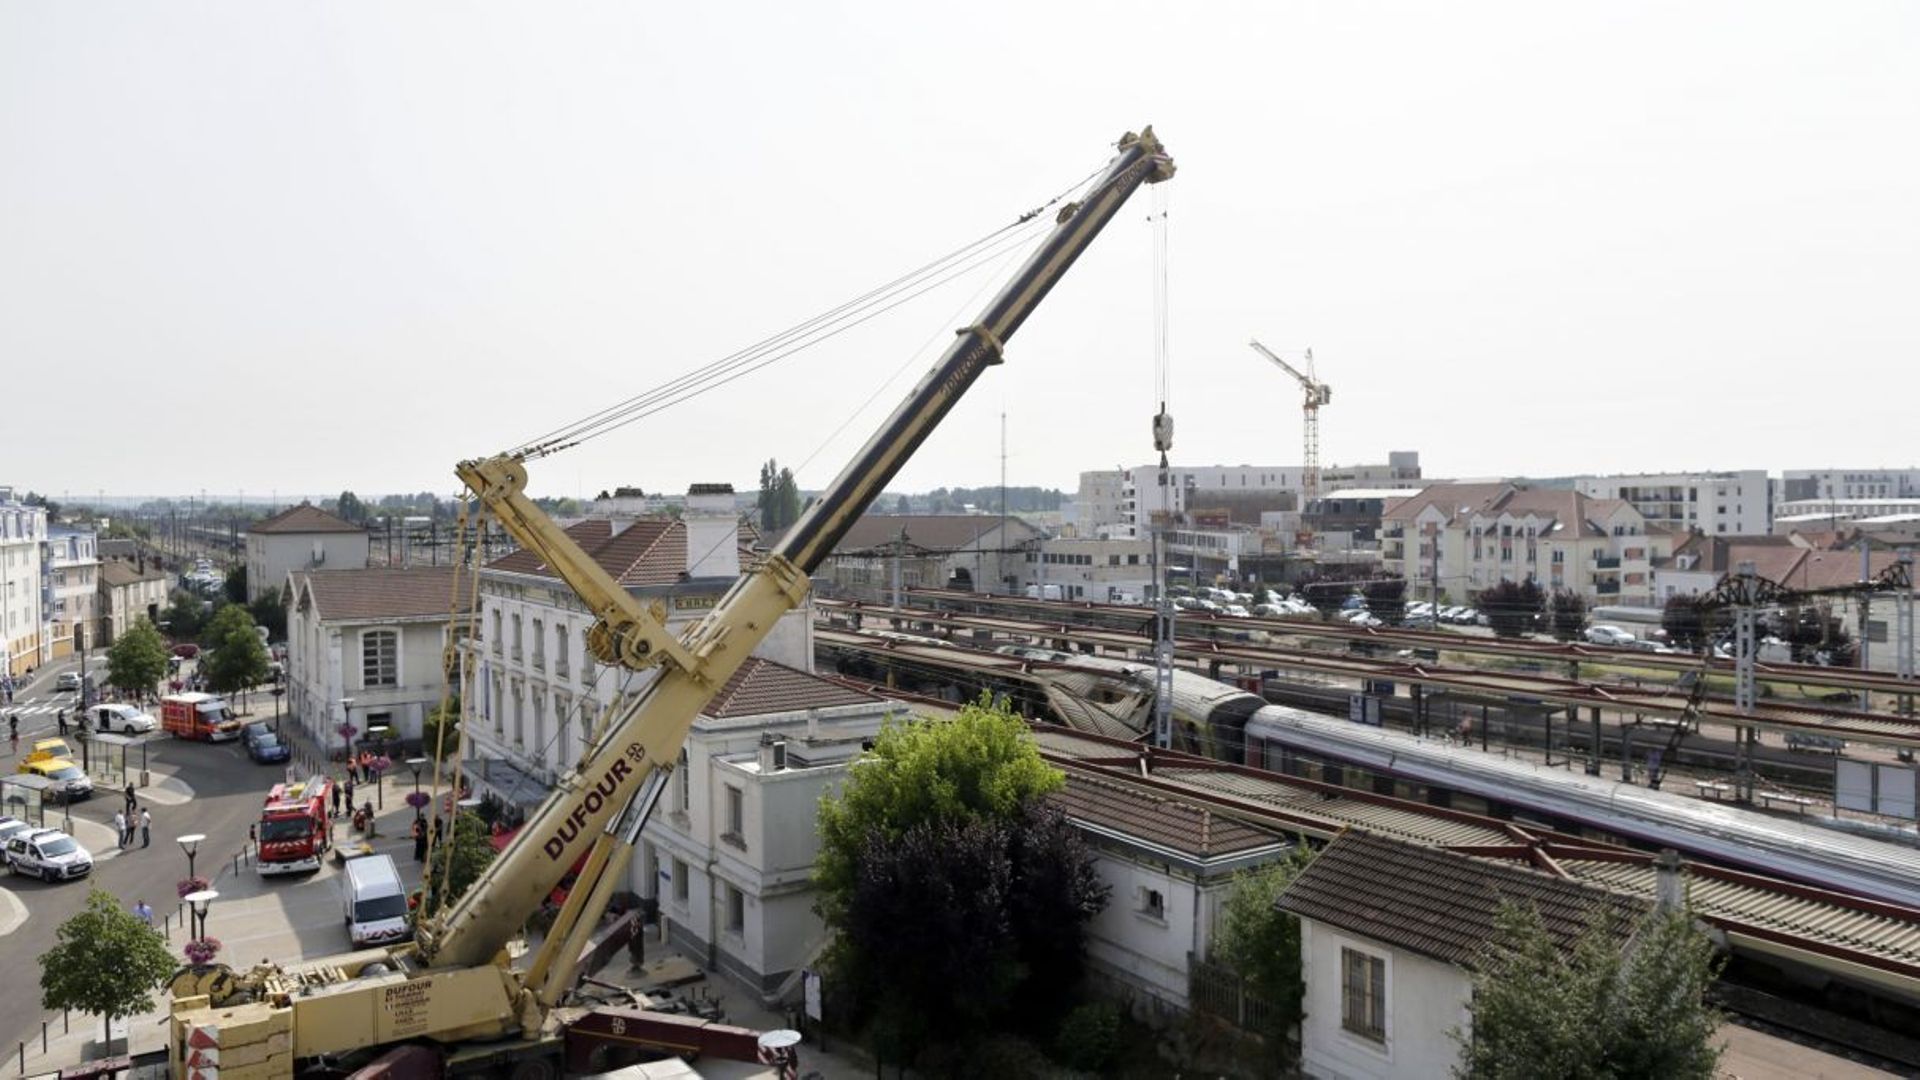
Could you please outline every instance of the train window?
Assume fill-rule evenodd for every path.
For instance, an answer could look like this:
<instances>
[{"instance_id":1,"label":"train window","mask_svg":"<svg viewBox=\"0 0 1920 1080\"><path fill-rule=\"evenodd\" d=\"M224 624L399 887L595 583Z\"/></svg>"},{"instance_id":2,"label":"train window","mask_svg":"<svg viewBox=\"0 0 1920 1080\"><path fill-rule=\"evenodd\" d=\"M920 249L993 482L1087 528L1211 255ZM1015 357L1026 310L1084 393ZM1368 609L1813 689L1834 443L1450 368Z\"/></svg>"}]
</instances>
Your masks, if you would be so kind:
<instances>
[{"instance_id":1,"label":"train window","mask_svg":"<svg viewBox=\"0 0 1920 1080\"><path fill-rule=\"evenodd\" d=\"M1371 774L1371 788L1373 792L1380 795L1394 796L1396 787L1395 780L1391 775L1377 774Z\"/></svg>"},{"instance_id":2,"label":"train window","mask_svg":"<svg viewBox=\"0 0 1920 1080\"><path fill-rule=\"evenodd\" d=\"M1425 801L1430 805L1441 808L1450 808L1453 804L1453 794L1449 789L1435 787L1427 789Z\"/></svg>"},{"instance_id":3,"label":"train window","mask_svg":"<svg viewBox=\"0 0 1920 1080\"><path fill-rule=\"evenodd\" d=\"M1337 786L1345 786L1344 771L1340 765L1332 763L1323 763L1322 768L1322 778L1324 782Z\"/></svg>"}]
</instances>

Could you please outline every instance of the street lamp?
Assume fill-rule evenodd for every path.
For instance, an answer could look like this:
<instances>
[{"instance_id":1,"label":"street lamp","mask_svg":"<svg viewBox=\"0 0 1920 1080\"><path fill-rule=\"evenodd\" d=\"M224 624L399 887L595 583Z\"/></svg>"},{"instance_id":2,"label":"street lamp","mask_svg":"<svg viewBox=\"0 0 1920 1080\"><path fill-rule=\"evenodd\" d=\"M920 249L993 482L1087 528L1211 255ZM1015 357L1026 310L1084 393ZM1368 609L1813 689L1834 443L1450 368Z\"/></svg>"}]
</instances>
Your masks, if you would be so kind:
<instances>
[{"instance_id":1,"label":"street lamp","mask_svg":"<svg viewBox=\"0 0 1920 1080\"><path fill-rule=\"evenodd\" d=\"M414 757L406 759L405 763L412 774L413 780L413 789L416 797L419 793L419 779L422 768L428 763L424 757ZM421 808L416 805L416 818L421 817Z\"/></svg>"},{"instance_id":2,"label":"street lamp","mask_svg":"<svg viewBox=\"0 0 1920 1080\"><path fill-rule=\"evenodd\" d=\"M346 745L345 760L349 769L353 768L352 739L352 730L350 712L351 707L355 699L351 697L342 697L340 701L342 712L342 721L339 728Z\"/></svg>"},{"instance_id":3,"label":"street lamp","mask_svg":"<svg viewBox=\"0 0 1920 1080\"><path fill-rule=\"evenodd\" d=\"M189 879L193 879L195 875L194 868L198 844L206 839L205 834L189 834L178 837L177 841L187 855L189 862Z\"/></svg>"},{"instance_id":4,"label":"street lamp","mask_svg":"<svg viewBox=\"0 0 1920 1080\"><path fill-rule=\"evenodd\" d=\"M189 905L197 926L190 938L204 939L206 935L206 917L212 901L219 897L219 893L211 888L190 893L183 898Z\"/></svg>"}]
</instances>

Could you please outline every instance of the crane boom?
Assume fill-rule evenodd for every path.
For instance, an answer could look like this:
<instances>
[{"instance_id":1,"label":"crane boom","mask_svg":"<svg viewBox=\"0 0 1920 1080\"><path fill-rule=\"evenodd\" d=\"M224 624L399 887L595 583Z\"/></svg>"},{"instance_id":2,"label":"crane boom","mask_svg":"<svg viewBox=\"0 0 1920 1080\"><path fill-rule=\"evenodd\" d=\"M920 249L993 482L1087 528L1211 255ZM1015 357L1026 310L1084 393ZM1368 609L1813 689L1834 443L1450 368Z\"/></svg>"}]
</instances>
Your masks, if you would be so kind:
<instances>
[{"instance_id":1,"label":"crane boom","mask_svg":"<svg viewBox=\"0 0 1920 1080\"><path fill-rule=\"evenodd\" d=\"M524 497L525 470L511 456L461 464L458 471L480 497L499 510L503 525L540 554L602 617L603 643L628 666L663 665L661 674L626 713L613 722L578 767L562 778L516 838L444 918L421 932L420 953L432 968L469 967L489 962L532 915L588 845L637 797L644 811L658 791L697 715L785 612L803 602L811 574L985 368L1002 361L1002 347L1139 185L1171 177L1174 165L1149 128L1121 140L1120 151L1083 201L1064 209L1053 232L950 348L768 557L736 582L711 612L672 645L652 635L636 642L632 633L654 634L638 605L617 586L609 592L597 565Z\"/></svg>"}]
</instances>

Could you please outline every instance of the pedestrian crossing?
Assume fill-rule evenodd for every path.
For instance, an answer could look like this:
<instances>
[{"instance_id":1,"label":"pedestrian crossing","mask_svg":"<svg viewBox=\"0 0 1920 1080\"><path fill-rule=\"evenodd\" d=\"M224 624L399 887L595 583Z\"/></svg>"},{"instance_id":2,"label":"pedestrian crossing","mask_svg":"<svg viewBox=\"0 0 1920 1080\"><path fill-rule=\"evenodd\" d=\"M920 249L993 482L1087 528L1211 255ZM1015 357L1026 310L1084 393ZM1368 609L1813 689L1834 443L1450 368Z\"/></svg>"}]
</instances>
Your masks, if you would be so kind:
<instances>
[{"instance_id":1,"label":"pedestrian crossing","mask_svg":"<svg viewBox=\"0 0 1920 1080\"><path fill-rule=\"evenodd\" d=\"M53 715L63 709L73 711L78 707L75 703L57 700L28 704L18 704L10 706L0 706L0 712L19 715L23 717L38 715Z\"/></svg>"}]
</instances>

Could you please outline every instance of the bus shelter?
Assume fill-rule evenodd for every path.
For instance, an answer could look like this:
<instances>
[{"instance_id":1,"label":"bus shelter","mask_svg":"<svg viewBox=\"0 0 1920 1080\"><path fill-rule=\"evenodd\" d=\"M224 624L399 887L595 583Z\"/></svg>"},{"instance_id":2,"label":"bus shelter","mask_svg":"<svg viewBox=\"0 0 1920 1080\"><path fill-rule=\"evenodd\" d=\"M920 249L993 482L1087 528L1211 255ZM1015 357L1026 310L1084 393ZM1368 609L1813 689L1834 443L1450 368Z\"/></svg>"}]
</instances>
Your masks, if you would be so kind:
<instances>
[{"instance_id":1,"label":"bus shelter","mask_svg":"<svg viewBox=\"0 0 1920 1080\"><path fill-rule=\"evenodd\" d=\"M83 769L98 783L114 789L124 788L131 778L137 778L137 786L144 787L149 784L148 759L148 740L140 736L93 732L86 736L81 747Z\"/></svg>"},{"instance_id":2,"label":"bus shelter","mask_svg":"<svg viewBox=\"0 0 1920 1080\"><path fill-rule=\"evenodd\" d=\"M48 827L46 819L49 807L57 812L56 825L71 832L70 809L61 791L59 782L34 774L0 775L0 813L38 827Z\"/></svg>"}]
</instances>

